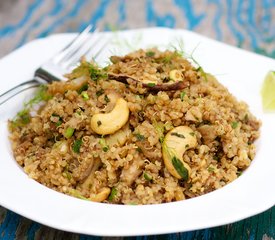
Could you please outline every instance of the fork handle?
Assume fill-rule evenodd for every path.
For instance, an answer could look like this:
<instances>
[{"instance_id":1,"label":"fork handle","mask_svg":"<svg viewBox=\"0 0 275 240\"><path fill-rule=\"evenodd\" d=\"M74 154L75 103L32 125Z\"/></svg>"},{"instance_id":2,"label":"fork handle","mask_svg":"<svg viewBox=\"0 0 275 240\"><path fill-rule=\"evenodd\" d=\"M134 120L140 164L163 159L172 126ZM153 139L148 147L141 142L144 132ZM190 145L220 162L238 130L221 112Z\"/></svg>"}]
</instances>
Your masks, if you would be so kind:
<instances>
[{"instance_id":1,"label":"fork handle","mask_svg":"<svg viewBox=\"0 0 275 240\"><path fill-rule=\"evenodd\" d=\"M60 81L60 78L58 78L47 71L46 71L42 68L38 68L35 72L35 74L33 74L37 77L36 78L42 79L47 82L50 83L54 81Z\"/></svg>"},{"instance_id":2,"label":"fork handle","mask_svg":"<svg viewBox=\"0 0 275 240\"><path fill-rule=\"evenodd\" d=\"M38 80L40 79L35 78L34 79L21 83L0 95L0 106L10 99L11 98L24 91L28 89L34 88L35 87L39 87L37 86L41 85L41 81Z\"/></svg>"}]
</instances>

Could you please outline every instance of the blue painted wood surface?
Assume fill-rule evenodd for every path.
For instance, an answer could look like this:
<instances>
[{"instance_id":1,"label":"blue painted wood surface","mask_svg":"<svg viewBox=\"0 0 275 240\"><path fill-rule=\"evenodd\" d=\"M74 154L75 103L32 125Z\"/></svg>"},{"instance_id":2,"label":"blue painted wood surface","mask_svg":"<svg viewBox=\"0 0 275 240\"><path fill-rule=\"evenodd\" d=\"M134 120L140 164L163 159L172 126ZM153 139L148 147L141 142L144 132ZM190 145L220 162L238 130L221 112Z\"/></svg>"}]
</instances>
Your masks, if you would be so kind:
<instances>
[{"instance_id":1,"label":"blue painted wood surface","mask_svg":"<svg viewBox=\"0 0 275 240\"><path fill-rule=\"evenodd\" d=\"M22 1L12 0L0 0L0 58L33 39L44 37L54 33L63 32L78 32L90 23L99 26L102 30L123 29L157 26L188 29L229 44L275 58L275 0L141 0L85 0L74 0L70 1L62 0L26 0ZM275 239L275 206L273 208L263 213L236 223L214 228L182 233L177 233L159 236L142 236L135 239L238 239ZM0 206L0 239L100 239L102 238L69 233L50 228L24 218Z\"/></svg>"}]
</instances>

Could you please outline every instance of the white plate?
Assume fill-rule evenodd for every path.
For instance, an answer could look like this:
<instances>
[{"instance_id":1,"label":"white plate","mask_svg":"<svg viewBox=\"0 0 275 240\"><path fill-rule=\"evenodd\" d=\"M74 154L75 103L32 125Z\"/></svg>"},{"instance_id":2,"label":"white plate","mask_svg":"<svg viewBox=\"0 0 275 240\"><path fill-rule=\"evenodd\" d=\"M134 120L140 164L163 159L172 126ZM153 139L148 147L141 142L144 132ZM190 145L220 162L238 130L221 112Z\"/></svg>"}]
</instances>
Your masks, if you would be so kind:
<instances>
[{"instance_id":1,"label":"white plate","mask_svg":"<svg viewBox=\"0 0 275 240\"><path fill-rule=\"evenodd\" d=\"M171 233L206 228L234 222L251 216L266 210L275 204L275 174L274 147L275 125L275 114L264 114L261 107L260 86L268 70L275 69L275 61L271 59L238 49L209 39L194 33L182 30L175 30L159 28L148 29L127 31L116 33L101 33L103 37L112 37L112 42L103 54L107 55L100 60L103 64L106 60L106 56L112 53L123 53L127 50L128 42L137 48L141 47L158 46L166 47L170 44L177 45L182 38L186 52L191 52L198 45L194 55L198 62L203 66L206 71L216 74L219 79L234 95L248 103L252 112L262 120L261 136L257 143L257 154L248 170L236 180L219 190L196 198L178 202L164 204L140 206L128 206L97 203L85 201L58 193L41 185L28 177L15 162L13 158L8 138L7 119L12 117L22 106L22 102L29 96L30 92L22 94L6 104L0 107L0 147L1 151L0 168L0 205L28 218L46 225L63 230L87 234L106 236L126 236ZM26 45L0 60L0 94L15 84L31 78L34 70L38 66L73 38L74 34L61 34L42 39L36 40Z\"/></svg>"}]
</instances>

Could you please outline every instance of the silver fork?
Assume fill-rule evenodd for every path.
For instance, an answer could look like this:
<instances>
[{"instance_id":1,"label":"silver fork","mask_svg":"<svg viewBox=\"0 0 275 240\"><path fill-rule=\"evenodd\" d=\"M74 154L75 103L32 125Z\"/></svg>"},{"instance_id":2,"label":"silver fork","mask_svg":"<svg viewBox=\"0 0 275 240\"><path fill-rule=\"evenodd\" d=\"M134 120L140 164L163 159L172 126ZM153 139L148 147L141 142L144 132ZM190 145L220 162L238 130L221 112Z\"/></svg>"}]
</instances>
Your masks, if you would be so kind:
<instances>
[{"instance_id":1,"label":"silver fork","mask_svg":"<svg viewBox=\"0 0 275 240\"><path fill-rule=\"evenodd\" d=\"M24 82L16 86L5 92L0 95L0 106L11 98L24 91L31 88L37 87L42 84L49 83L53 81L66 81L64 74L70 72L74 66L78 63L81 57L91 53L93 49L97 49L92 54L93 58L96 59L102 51L106 45L108 41L104 42L98 37L96 38L95 34L90 35L89 32L96 32L99 30L94 28L89 24L85 29L74 38L68 45L55 55L46 62L35 71L33 79Z\"/></svg>"}]
</instances>

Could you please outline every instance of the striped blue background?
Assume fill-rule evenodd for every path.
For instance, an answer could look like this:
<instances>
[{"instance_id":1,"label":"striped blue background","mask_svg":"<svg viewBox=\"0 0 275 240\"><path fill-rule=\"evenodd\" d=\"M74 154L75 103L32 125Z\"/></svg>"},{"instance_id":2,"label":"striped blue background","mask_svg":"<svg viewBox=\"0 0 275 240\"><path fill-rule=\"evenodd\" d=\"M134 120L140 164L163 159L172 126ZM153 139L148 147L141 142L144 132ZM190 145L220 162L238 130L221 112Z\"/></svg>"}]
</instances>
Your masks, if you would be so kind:
<instances>
[{"instance_id":1,"label":"striped blue background","mask_svg":"<svg viewBox=\"0 0 275 240\"><path fill-rule=\"evenodd\" d=\"M124 29L159 26L188 29L229 44L275 58L275 0L126 0L73 0L69 1L61 0L0 0L0 57L4 56L10 52L35 38L42 38L54 33L63 32L77 32L83 29L87 24L91 23L106 31L114 29ZM134 238L143 240L150 239L252 239L275 239L275 206L271 209L263 213L236 223L214 228L184 233L178 233L159 236L145 236ZM102 238L69 233L49 228L22 217L12 212L0 207L0 239L98 239ZM142 221L151 220L150 215Z\"/></svg>"},{"instance_id":2,"label":"striped blue background","mask_svg":"<svg viewBox=\"0 0 275 240\"><path fill-rule=\"evenodd\" d=\"M174 28L183 28L198 32L215 39L259 53L275 58L275 0L158 0L142 0L138 1L132 0L96 0L92 1L78 0L67 1L63 0L57 0L53 1L49 0L41 1L42 0L8 1L2 0L0 4L5 11L0 11L0 56L4 55L27 42L35 38L45 37L52 33L81 31L89 22L98 26L103 30L138 28L152 26L164 26Z\"/></svg>"}]
</instances>

